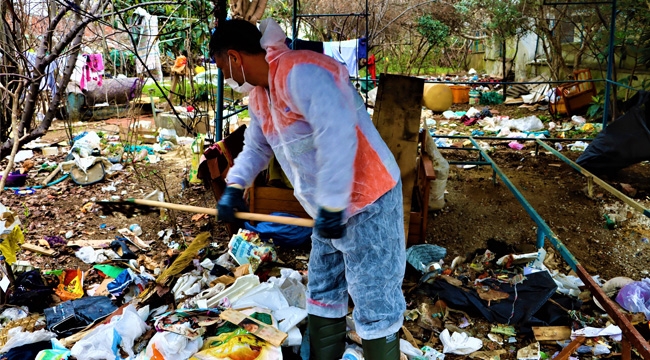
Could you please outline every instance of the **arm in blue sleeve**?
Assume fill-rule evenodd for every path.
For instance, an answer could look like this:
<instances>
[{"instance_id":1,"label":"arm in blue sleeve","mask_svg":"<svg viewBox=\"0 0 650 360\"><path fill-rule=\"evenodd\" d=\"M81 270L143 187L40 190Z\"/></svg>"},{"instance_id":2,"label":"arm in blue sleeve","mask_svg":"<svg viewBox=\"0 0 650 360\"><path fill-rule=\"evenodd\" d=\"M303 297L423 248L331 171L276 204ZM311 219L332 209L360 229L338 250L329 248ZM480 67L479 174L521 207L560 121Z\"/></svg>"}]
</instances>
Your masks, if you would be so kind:
<instances>
[{"instance_id":1,"label":"arm in blue sleeve","mask_svg":"<svg viewBox=\"0 0 650 360\"><path fill-rule=\"evenodd\" d=\"M349 206L351 196L354 174L354 163L358 144L357 133L357 111L354 100L356 95L347 78L342 86L338 86L334 74L319 66L311 64L303 64L293 67L287 79L287 85L293 102L312 128L314 135L314 145L316 149L316 162L314 171L316 174L317 186L315 190L317 206L335 210L342 210Z\"/></svg>"},{"instance_id":2,"label":"arm in blue sleeve","mask_svg":"<svg viewBox=\"0 0 650 360\"><path fill-rule=\"evenodd\" d=\"M245 131L244 136L244 146L242 152L235 158L233 167L228 172L226 182L229 184L237 184L243 187L250 187L258 173L266 168L273 154L273 152L262 132L260 123L251 110L250 114L251 118L250 124Z\"/></svg>"}]
</instances>

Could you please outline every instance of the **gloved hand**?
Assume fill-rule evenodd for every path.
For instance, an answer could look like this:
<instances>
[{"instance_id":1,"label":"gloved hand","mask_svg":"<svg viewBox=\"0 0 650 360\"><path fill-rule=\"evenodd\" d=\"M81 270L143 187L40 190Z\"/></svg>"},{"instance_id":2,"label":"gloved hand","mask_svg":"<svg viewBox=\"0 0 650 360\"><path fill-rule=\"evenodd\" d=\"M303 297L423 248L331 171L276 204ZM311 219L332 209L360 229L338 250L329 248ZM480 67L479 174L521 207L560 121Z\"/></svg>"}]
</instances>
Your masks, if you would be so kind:
<instances>
[{"instance_id":1,"label":"gloved hand","mask_svg":"<svg viewBox=\"0 0 650 360\"><path fill-rule=\"evenodd\" d=\"M320 237L331 239L341 239L345 234L345 224L343 224L343 214L344 210L329 211L321 207L319 210L315 223L315 229Z\"/></svg>"},{"instance_id":2,"label":"gloved hand","mask_svg":"<svg viewBox=\"0 0 650 360\"><path fill-rule=\"evenodd\" d=\"M236 223L235 212L240 211L248 212L248 207L243 197L244 193L244 189L237 185L231 185L226 188L217 205L217 217L218 219L228 223Z\"/></svg>"}]
</instances>

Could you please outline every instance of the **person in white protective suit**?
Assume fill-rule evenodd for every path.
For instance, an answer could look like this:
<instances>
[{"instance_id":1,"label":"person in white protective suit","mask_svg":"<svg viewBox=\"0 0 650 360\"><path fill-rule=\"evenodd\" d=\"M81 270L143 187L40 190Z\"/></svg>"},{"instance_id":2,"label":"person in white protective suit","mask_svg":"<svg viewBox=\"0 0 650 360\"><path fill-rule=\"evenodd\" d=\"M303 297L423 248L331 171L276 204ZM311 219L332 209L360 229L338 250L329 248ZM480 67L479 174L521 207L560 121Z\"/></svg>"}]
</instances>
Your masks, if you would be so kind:
<instances>
[{"instance_id":1,"label":"person in white protective suit","mask_svg":"<svg viewBox=\"0 0 650 360\"><path fill-rule=\"evenodd\" d=\"M218 25L210 40L210 55L224 74L227 83L233 90L250 94L249 101L250 126L246 129L244 147L226 176L227 187L217 206L219 219L233 223L235 211L247 211L244 193L274 154L294 188L294 194L309 215L316 219L309 264L307 309L309 314L308 326L312 359L339 360L344 350L348 296L353 299L356 331L363 340L364 357L369 360L400 358L398 333L402 325L405 302L401 289L405 268L405 245L400 171L393 156L373 125L362 100L351 84L346 68L333 59L312 51L290 50L285 44L286 35L275 21L266 18L259 27L242 20L230 20Z\"/></svg>"}]
</instances>

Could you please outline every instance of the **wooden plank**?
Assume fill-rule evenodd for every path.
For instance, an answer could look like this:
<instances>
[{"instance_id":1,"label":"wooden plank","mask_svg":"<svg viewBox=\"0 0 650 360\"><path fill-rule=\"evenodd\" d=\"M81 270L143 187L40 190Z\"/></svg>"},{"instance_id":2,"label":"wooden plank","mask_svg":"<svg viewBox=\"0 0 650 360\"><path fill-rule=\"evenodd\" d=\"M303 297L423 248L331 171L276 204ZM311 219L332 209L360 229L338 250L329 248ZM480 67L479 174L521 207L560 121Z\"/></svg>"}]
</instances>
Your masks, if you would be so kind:
<instances>
[{"instance_id":1,"label":"wooden plank","mask_svg":"<svg viewBox=\"0 0 650 360\"><path fill-rule=\"evenodd\" d=\"M290 201L284 200L278 200L263 198L256 196L255 207L255 213L269 214L272 212L283 212L293 214L302 217L309 217L304 210L300 204L297 200Z\"/></svg>"},{"instance_id":2,"label":"wooden plank","mask_svg":"<svg viewBox=\"0 0 650 360\"><path fill-rule=\"evenodd\" d=\"M408 239L411 206L413 189L416 178L417 154L418 138L422 105L422 97L424 86L424 80L418 78L386 74L382 74L373 116L373 123L393 154L401 171L404 213L405 239Z\"/></svg>"},{"instance_id":3,"label":"wooden plank","mask_svg":"<svg viewBox=\"0 0 650 360\"><path fill-rule=\"evenodd\" d=\"M571 338L571 331L570 327L566 326L545 326L541 327L532 327L535 337L536 341L557 340L565 340Z\"/></svg>"},{"instance_id":4,"label":"wooden plank","mask_svg":"<svg viewBox=\"0 0 650 360\"><path fill-rule=\"evenodd\" d=\"M559 360L565 360L569 359L569 358L574 351L576 351L579 346L583 344L586 339L585 337L579 337L575 339L560 352L554 359Z\"/></svg>"},{"instance_id":5,"label":"wooden plank","mask_svg":"<svg viewBox=\"0 0 650 360\"><path fill-rule=\"evenodd\" d=\"M21 245L22 250L27 250L33 252L38 253L43 255L52 256L56 253L54 250L44 248L44 247L39 246L27 243Z\"/></svg>"},{"instance_id":6,"label":"wooden plank","mask_svg":"<svg viewBox=\"0 0 650 360\"><path fill-rule=\"evenodd\" d=\"M107 240L84 240L68 241L67 246L72 247L83 247L90 246L96 249L108 247L113 240L109 239Z\"/></svg>"},{"instance_id":7,"label":"wooden plank","mask_svg":"<svg viewBox=\"0 0 650 360\"><path fill-rule=\"evenodd\" d=\"M255 186L255 195L267 199L290 200L296 200L293 194L293 190L289 189L284 189L272 187L260 186Z\"/></svg>"}]
</instances>

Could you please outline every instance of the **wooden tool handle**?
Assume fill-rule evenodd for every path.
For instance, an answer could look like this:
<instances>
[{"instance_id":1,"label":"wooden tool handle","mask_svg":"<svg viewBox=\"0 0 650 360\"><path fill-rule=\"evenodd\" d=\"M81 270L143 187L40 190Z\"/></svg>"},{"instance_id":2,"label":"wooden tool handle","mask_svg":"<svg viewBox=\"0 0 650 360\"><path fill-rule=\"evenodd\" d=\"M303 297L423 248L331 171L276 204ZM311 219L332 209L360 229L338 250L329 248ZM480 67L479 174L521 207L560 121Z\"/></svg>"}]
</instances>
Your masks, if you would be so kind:
<instances>
[{"instance_id":1,"label":"wooden tool handle","mask_svg":"<svg viewBox=\"0 0 650 360\"><path fill-rule=\"evenodd\" d=\"M314 219L295 218L291 217L270 215L244 212L236 212L235 217L239 219L245 220L265 222L270 222L288 225L292 225L306 227L314 227ZM157 207L189 212L207 214L217 216L217 210L213 208L209 208L186 205L162 202L150 200L138 199L126 199L126 201L142 205Z\"/></svg>"},{"instance_id":2,"label":"wooden tool handle","mask_svg":"<svg viewBox=\"0 0 650 360\"><path fill-rule=\"evenodd\" d=\"M61 167L60 165L56 167L42 183L42 185L46 185L61 171Z\"/></svg>"}]
</instances>

